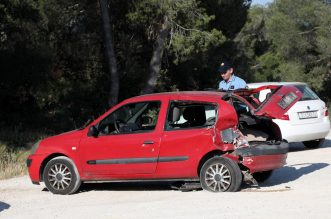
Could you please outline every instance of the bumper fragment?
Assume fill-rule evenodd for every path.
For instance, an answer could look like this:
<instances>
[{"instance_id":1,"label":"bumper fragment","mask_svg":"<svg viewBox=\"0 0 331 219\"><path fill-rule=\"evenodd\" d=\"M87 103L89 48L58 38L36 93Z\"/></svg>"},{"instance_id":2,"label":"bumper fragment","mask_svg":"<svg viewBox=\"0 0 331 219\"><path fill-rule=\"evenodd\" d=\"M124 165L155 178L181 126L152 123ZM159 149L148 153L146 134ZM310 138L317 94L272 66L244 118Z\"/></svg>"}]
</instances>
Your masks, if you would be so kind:
<instances>
[{"instance_id":1,"label":"bumper fragment","mask_svg":"<svg viewBox=\"0 0 331 219\"><path fill-rule=\"evenodd\" d=\"M266 171L276 169L281 167L286 164L287 153L289 149L289 144L284 142L280 142L272 144L269 142L264 142L262 143L260 142L255 144L251 144L251 147L247 147L239 148L235 150L235 154L240 157L242 161L241 160L242 165L243 165L249 169L250 173Z\"/></svg>"},{"instance_id":2,"label":"bumper fragment","mask_svg":"<svg viewBox=\"0 0 331 219\"><path fill-rule=\"evenodd\" d=\"M273 155L286 154L289 150L289 144L284 142L280 142L272 144L270 141L270 143L266 142L266 143L255 144L253 143L251 147L245 147L239 148L235 150L235 154L242 157L255 156Z\"/></svg>"},{"instance_id":3,"label":"bumper fragment","mask_svg":"<svg viewBox=\"0 0 331 219\"><path fill-rule=\"evenodd\" d=\"M30 167L32 163L32 159L27 159L26 163L28 168Z\"/></svg>"},{"instance_id":4,"label":"bumper fragment","mask_svg":"<svg viewBox=\"0 0 331 219\"><path fill-rule=\"evenodd\" d=\"M28 158L26 162L30 178L33 184L37 184L41 181L40 174L40 169L42 165L42 161L44 160L46 156L44 155L31 154Z\"/></svg>"}]
</instances>

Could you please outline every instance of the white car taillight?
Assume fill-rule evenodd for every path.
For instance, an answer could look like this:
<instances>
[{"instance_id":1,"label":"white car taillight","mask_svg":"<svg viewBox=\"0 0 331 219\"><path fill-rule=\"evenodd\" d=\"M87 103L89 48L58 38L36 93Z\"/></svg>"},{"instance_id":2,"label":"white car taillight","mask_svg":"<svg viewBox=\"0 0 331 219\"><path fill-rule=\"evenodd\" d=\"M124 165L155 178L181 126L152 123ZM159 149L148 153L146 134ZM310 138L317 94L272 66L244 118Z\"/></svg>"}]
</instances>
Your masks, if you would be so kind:
<instances>
[{"instance_id":1,"label":"white car taillight","mask_svg":"<svg viewBox=\"0 0 331 219\"><path fill-rule=\"evenodd\" d=\"M328 114L329 116L328 109L326 109L324 114L327 118Z\"/></svg>"}]
</instances>

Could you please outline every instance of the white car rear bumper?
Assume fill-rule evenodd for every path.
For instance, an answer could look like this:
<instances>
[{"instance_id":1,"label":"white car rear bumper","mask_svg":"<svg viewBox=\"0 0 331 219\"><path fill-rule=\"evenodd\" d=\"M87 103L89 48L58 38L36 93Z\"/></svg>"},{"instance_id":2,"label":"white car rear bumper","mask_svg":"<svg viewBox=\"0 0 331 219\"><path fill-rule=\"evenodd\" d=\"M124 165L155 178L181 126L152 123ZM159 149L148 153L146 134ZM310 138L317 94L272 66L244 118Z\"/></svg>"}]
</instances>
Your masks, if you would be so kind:
<instances>
[{"instance_id":1,"label":"white car rear bumper","mask_svg":"<svg viewBox=\"0 0 331 219\"><path fill-rule=\"evenodd\" d=\"M281 130L282 138L288 141L289 142L298 142L307 141L325 138L328 134L330 130L330 122L328 118L329 117L325 117L322 122L309 124L299 125L293 125L289 122L291 121L285 120L273 119L273 122L277 124Z\"/></svg>"}]
</instances>

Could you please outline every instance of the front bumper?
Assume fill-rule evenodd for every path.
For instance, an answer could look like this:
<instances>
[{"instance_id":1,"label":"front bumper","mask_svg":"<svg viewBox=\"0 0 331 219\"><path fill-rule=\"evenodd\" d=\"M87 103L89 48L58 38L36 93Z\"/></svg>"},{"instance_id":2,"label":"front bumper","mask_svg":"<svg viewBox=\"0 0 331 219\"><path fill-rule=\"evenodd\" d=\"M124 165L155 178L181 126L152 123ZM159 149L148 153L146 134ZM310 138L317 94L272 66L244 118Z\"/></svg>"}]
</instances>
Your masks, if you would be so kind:
<instances>
[{"instance_id":1,"label":"front bumper","mask_svg":"<svg viewBox=\"0 0 331 219\"><path fill-rule=\"evenodd\" d=\"M271 170L279 168L286 164L287 153L289 148L289 144L284 142L272 143L265 142L263 143L256 143L250 144L253 146L247 147L239 148L235 150L235 155L240 156L241 164L249 169L251 173Z\"/></svg>"},{"instance_id":2,"label":"front bumper","mask_svg":"<svg viewBox=\"0 0 331 219\"><path fill-rule=\"evenodd\" d=\"M39 155L33 154L29 156L26 162L30 178L33 184L39 184L40 181L42 181L40 177L40 169L42 166L42 162L45 158L45 155Z\"/></svg>"}]
</instances>

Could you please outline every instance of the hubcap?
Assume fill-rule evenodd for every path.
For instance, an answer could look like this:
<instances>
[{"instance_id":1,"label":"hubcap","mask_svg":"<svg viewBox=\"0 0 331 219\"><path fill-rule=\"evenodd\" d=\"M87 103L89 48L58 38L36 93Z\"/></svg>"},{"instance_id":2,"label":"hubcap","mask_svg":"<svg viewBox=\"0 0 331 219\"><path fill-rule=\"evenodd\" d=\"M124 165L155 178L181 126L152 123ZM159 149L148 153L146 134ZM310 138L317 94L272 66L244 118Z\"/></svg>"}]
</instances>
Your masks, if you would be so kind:
<instances>
[{"instance_id":1,"label":"hubcap","mask_svg":"<svg viewBox=\"0 0 331 219\"><path fill-rule=\"evenodd\" d=\"M215 164L210 166L209 167L205 174L205 181L208 187L213 191L217 192L222 191L226 191L229 187L231 183L231 177L229 169L224 165L222 164Z\"/></svg>"},{"instance_id":2,"label":"hubcap","mask_svg":"<svg viewBox=\"0 0 331 219\"><path fill-rule=\"evenodd\" d=\"M59 190L64 190L69 187L70 184L72 180L72 175L70 170L66 165L58 163L56 163L49 169L48 174L48 180L50 184L54 189Z\"/></svg>"},{"instance_id":3,"label":"hubcap","mask_svg":"<svg viewBox=\"0 0 331 219\"><path fill-rule=\"evenodd\" d=\"M63 177L62 174L58 173L57 175L56 173L56 179L57 181L61 181Z\"/></svg>"}]
</instances>

